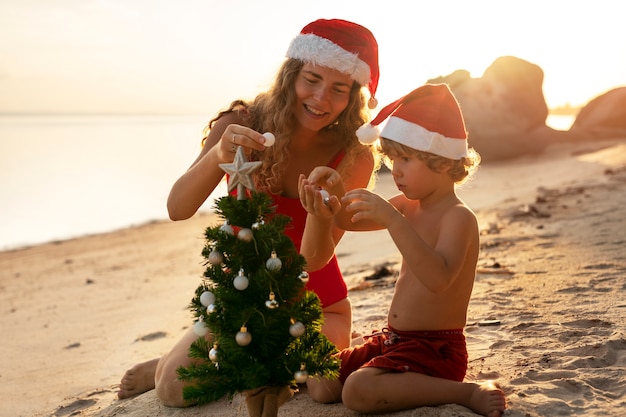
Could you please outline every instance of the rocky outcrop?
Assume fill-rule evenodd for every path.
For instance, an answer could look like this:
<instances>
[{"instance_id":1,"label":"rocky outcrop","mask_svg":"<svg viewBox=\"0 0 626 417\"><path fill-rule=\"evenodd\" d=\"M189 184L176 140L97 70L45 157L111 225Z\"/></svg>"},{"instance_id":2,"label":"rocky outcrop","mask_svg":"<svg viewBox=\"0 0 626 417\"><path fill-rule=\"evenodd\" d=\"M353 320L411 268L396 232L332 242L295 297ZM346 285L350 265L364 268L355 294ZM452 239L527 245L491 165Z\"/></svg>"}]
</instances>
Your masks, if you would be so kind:
<instances>
[{"instance_id":1,"label":"rocky outcrop","mask_svg":"<svg viewBox=\"0 0 626 417\"><path fill-rule=\"evenodd\" d=\"M593 99L584 106L579 113L570 130L579 137L584 137L596 139L619 138L621 137L626 138L626 87L620 87L611 90Z\"/></svg>"},{"instance_id":2,"label":"rocky outcrop","mask_svg":"<svg viewBox=\"0 0 626 417\"><path fill-rule=\"evenodd\" d=\"M457 98L464 116L469 136L469 144L481 154L483 161L503 159L531 153L538 153L544 150L547 145L566 136L567 132L558 131L546 126L545 122L548 114L548 110L543 94L543 71L539 66L515 57L505 56L497 59L489 66L481 78L471 78L469 73L463 69L446 76L428 80L432 83L447 83Z\"/></svg>"}]
</instances>

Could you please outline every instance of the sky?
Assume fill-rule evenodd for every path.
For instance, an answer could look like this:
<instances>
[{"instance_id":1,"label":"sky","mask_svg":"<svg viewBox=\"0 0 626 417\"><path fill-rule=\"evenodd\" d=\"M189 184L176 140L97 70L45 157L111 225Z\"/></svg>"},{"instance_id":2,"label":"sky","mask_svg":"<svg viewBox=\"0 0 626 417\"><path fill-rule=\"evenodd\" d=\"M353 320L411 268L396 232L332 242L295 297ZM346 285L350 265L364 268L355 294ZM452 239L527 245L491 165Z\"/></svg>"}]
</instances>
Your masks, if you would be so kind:
<instances>
[{"instance_id":1,"label":"sky","mask_svg":"<svg viewBox=\"0 0 626 417\"><path fill-rule=\"evenodd\" d=\"M252 97L270 84L291 40L304 25L319 18L341 18L359 23L369 28L378 40L381 73L377 97L382 107L431 79L463 68L476 78L499 56L512 55L540 66L544 72L543 91L548 106L581 105L614 87L626 85L626 33L623 29L622 7L618 1L573 2L569 0L530 0L524 1L482 0L381 1L319 0L312 2L284 0L0 0L0 113L65 113L214 114L235 99Z\"/></svg>"}]
</instances>

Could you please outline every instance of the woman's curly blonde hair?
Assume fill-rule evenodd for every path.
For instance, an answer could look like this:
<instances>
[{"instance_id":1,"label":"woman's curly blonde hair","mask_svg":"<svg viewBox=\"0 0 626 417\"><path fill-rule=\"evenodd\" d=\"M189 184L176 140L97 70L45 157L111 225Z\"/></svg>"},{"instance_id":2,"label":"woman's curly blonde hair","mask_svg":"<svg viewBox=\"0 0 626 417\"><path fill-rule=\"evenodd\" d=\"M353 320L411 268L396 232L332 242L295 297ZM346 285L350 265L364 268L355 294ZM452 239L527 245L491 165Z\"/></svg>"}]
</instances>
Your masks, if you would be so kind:
<instances>
[{"instance_id":1,"label":"woman's curly blonde hair","mask_svg":"<svg viewBox=\"0 0 626 417\"><path fill-rule=\"evenodd\" d=\"M299 60L287 58L278 71L273 84L268 91L259 94L250 102L239 100L233 101L227 109L218 113L216 117L211 120L205 130L206 133L212 128L216 121L226 114L233 112L238 112L248 126L259 133L272 132L276 138L274 146L268 148L263 152L253 151L250 159L263 161L261 167L253 172L256 189L268 191L275 194L283 193L282 186L285 169L289 159L288 150L294 128L295 119L293 115L293 110L296 100L295 85L296 79L305 62ZM365 98L358 83L354 82L350 92L348 105L335 122L325 128L336 132L336 136L346 153L345 158L347 168L351 166L360 154L364 152L373 152L372 145L364 145L359 142L355 133L358 127L369 121L369 111L365 103ZM341 175L349 175L350 170L346 169Z\"/></svg>"},{"instance_id":2,"label":"woman's curly blonde hair","mask_svg":"<svg viewBox=\"0 0 626 417\"><path fill-rule=\"evenodd\" d=\"M414 157L424 161L428 168L435 172L441 172L441 168L448 167L447 173L456 184L462 184L469 180L476 170L477 170L481 160L479 153L472 148L468 148L468 155L457 160L414 149L389 139L381 137L376 151L383 155L397 155L401 157ZM391 167L391 163L388 158L384 158L385 164Z\"/></svg>"}]
</instances>

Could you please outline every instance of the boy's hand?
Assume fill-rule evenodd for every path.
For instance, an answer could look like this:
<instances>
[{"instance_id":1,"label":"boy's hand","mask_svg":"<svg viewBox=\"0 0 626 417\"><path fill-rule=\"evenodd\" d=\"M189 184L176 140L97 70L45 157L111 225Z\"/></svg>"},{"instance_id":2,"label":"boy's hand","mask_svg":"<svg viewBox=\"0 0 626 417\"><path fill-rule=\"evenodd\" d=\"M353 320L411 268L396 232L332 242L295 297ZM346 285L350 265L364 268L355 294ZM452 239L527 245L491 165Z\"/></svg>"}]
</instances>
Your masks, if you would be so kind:
<instances>
[{"instance_id":1,"label":"boy's hand","mask_svg":"<svg viewBox=\"0 0 626 417\"><path fill-rule=\"evenodd\" d=\"M354 213L351 218L351 222L357 222L362 220L366 220L375 222L386 228L390 225L394 217L399 213L393 205L379 195L364 189L355 189L346 193L342 199L342 203L346 205L345 210L349 213Z\"/></svg>"}]
</instances>

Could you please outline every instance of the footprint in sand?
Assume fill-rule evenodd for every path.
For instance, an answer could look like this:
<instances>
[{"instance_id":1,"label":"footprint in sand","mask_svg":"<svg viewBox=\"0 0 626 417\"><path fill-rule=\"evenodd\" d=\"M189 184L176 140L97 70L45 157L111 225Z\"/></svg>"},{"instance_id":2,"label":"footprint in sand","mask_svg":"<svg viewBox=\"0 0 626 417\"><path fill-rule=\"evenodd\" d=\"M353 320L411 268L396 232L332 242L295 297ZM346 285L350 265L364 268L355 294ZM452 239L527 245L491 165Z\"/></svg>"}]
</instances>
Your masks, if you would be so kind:
<instances>
[{"instance_id":1,"label":"footprint in sand","mask_svg":"<svg viewBox=\"0 0 626 417\"><path fill-rule=\"evenodd\" d=\"M80 410L88 408L94 405L98 401L91 399L79 399L67 405L59 407L54 414L55 417L60 417L80 414Z\"/></svg>"},{"instance_id":2,"label":"footprint in sand","mask_svg":"<svg viewBox=\"0 0 626 417\"><path fill-rule=\"evenodd\" d=\"M162 331L159 331L151 333L140 337L135 340L135 342L142 341L151 341L159 339L164 337L168 334L167 333Z\"/></svg>"}]
</instances>

